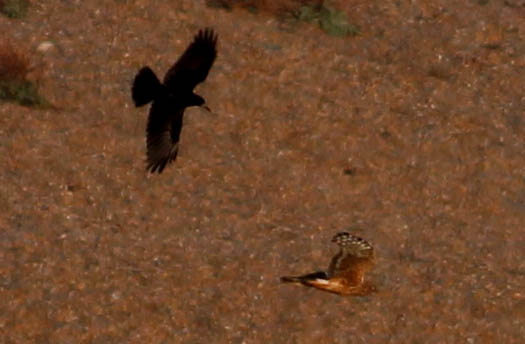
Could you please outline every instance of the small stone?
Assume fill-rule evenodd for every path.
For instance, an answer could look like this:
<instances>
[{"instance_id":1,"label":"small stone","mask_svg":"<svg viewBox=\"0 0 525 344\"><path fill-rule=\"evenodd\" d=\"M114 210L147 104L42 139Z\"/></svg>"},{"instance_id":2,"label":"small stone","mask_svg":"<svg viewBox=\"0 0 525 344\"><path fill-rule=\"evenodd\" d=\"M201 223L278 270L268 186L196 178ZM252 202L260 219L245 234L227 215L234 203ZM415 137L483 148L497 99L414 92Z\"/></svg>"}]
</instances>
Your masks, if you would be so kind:
<instances>
[{"instance_id":1,"label":"small stone","mask_svg":"<svg viewBox=\"0 0 525 344\"><path fill-rule=\"evenodd\" d=\"M40 43L37 48L37 51L42 52L47 52L55 48L55 46L52 42L48 41L43 41L45 42Z\"/></svg>"}]
</instances>

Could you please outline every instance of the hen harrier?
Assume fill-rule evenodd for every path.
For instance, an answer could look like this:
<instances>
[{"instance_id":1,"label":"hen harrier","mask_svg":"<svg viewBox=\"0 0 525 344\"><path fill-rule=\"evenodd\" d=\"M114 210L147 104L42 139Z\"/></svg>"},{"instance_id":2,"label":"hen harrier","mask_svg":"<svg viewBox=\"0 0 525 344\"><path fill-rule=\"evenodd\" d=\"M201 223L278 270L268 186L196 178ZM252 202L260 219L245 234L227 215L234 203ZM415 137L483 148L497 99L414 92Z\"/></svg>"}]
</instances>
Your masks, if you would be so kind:
<instances>
[{"instance_id":1,"label":"hen harrier","mask_svg":"<svg viewBox=\"0 0 525 344\"><path fill-rule=\"evenodd\" d=\"M299 276L287 276L280 278L283 283L297 283L334 293L344 295L366 295L375 290L372 285L364 281L365 272L372 268L374 257L374 251L372 246L364 240L358 237L345 232L341 232L334 236L332 240L340 247L340 252L333 257L327 272L321 271Z\"/></svg>"},{"instance_id":2,"label":"hen harrier","mask_svg":"<svg viewBox=\"0 0 525 344\"><path fill-rule=\"evenodd\" d=\"M161 173L168 163L176 159L178 151L178 146L183 119L183 114L186 107L199 106L207 109L204 98L192 92L196 85L205 80L217 55L216 47L217 41L217 36L212 29L207 28L198 32L193 41L182 55L168 71L162 84L150 67L145 66L136 74L132 87L132 98L137 108L153 101L150 111L147 126L147 169L152 173L156 172Z\"/></svg>"}]
</instances>

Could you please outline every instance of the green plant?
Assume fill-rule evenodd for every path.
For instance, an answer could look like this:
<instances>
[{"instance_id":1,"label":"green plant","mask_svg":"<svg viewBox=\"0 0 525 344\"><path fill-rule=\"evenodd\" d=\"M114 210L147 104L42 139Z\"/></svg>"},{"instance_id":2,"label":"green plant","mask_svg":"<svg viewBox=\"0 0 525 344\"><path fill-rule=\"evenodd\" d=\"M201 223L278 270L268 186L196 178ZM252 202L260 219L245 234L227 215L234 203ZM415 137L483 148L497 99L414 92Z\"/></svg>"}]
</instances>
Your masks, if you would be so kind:
<instances>
[{"instance_id":1,"label":"green plant","mask_svg":"<svg viewBox=\"0 0 525 344\"><path fill-rule=\"evenodd\" d=\"M317 22L323 31L332 36L340 36L355 35L359 33L359 31L357 27L349 23L345 12L333 8L324 4L319 6L304 6L300 7L296 15L299 20L311 22Z\"/></svg>"},{"instance_id":2,"label":"green plant","mask_svg":"<svg viewBox=\"0 0 525 344\"><path fill-rule=\"evenodd\" d=\"M42 107L46 107L50 105L45 98L39 95L37 88L34 83L26 80L12 80L8 81L2 80L0 83L0 99L6 101L13 101L25 106Z\"/></svg>"},{"instance_id":3,"label":"green plant","mask_svg":"<svg viewBox=\"0 0 525 344\"><path fill-rule=\"evenodd\" d=\"M29 4L28 0L0 0L0 12L10 18L20 18L25 16Z\"/></svg>"}]
</instances>

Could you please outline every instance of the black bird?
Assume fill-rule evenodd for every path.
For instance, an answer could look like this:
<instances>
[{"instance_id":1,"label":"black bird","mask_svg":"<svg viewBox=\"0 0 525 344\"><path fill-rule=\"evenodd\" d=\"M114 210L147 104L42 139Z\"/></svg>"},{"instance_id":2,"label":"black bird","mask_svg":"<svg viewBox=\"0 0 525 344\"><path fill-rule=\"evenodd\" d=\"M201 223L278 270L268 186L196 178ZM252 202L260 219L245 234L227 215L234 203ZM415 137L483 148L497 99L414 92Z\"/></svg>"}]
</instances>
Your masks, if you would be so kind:
<instances>
[{"instance_id":1,"label":"black bird","mask_svg":"<svg viewBox=\"0 0 525 344\"><path fill-rule=\"evenodd\" d=\"M169 162L176 160L178 150L178 146L185 108L191 106L199 106L208 109L203 98L192 91L197 85L205 80L217 55L216 45L217 41L217 36L212 29L207 28L198 32L193 41L182 55L167 72L162 84L149 66L144 67L136 74L132 87L132 98L137 108L153 101L150 111L147 126L147 170L152 173L156 172L161 173Z\"/></svg>"}]
</instances>

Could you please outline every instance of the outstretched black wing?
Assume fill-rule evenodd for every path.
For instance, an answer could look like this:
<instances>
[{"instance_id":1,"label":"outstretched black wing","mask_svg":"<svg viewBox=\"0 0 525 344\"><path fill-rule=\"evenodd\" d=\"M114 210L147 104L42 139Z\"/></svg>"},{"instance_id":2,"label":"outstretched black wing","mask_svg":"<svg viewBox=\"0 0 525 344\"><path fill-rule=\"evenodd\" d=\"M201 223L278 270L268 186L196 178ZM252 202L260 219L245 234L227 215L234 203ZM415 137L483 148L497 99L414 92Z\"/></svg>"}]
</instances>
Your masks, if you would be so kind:
<instances>
[{"instance_id":1,"label":"outstretched black wing","mask_svg":"<svg viewBox=\"0 0 525 344\"><path fill-rule=\"evenodd\" d=\"M214 61L217 55L216 45L217 43L217 36L212 29L207 28L203 30L200 30L186 50L173 66L169 69L164 78L164 85L173 90L192 91L197 84L205 80Z\"/></svg>"},{"instance_id":2,"label":"outstretched black wing","mask_svg":"<svg viewBox=\"0 0 525 344\"><path fill-rule=\"evenodd\" d=\"M178 152L178 144L180 136L184 108L173 109L173 105L161 100L156 100L151 107L147 127L147 170L152 173L156 172L161 173L168 163L176 159Z\"/></svg>"}]
</instances>

